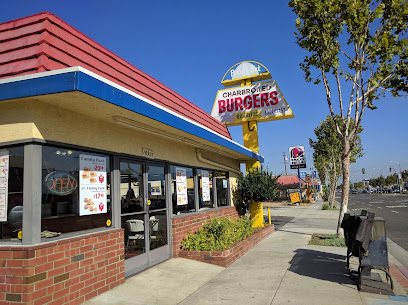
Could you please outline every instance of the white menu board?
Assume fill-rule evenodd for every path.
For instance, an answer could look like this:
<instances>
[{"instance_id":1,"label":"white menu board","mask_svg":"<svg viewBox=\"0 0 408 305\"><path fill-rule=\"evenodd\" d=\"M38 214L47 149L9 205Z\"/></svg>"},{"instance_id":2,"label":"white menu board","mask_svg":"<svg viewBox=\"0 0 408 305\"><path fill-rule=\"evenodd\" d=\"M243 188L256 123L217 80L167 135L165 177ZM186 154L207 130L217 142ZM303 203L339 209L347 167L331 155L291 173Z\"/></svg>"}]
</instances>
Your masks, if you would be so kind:
<instances>
[{"instance_id":1,"label":"white menu board","mask_svg":"<svg viewBox=\"0 0 408 305\"><path fill-rule=\"evenodd\" d=\"M80 154L79 158L80 174L79 172L80 189L79 214L80 216L96 214L107 213L107 194L106 177L107 179L106 170L106 158L97 156Z\"/></svg>"},{"instance_id":2,"label":"white menu board","mask_svg":"<svg viewBox=\"0 0 408 305\"><path fill-rule=\"evenodd\" d=\"M177 196L177 205L184 205L188 204L187 190L187 186L186 169L184 168L176 167L176 176Z\"/></svg>"},{"instance_id":3,"label":"white menu board","mask_svg":"<svg viewBox=\"0 0 408 305\"><path fill-rule=\"evenodd\" d=\"M203 201L210 201L210 185L209 176L209 172L205 170L203 170L201 171L202 177L202 196Z\"/></svg>"},{"instance_id":4,"label":"white menu board","mask_svg":"<svg viewBox=\"0 0 408 305\"><path fill-rule=\"evenodd\" d=\"M8 190L8 184L9 162L9 152L7 151L2 151L4 152L0 152L0 221L7 221L7 210Z\"/></svg>"}]
</instances>

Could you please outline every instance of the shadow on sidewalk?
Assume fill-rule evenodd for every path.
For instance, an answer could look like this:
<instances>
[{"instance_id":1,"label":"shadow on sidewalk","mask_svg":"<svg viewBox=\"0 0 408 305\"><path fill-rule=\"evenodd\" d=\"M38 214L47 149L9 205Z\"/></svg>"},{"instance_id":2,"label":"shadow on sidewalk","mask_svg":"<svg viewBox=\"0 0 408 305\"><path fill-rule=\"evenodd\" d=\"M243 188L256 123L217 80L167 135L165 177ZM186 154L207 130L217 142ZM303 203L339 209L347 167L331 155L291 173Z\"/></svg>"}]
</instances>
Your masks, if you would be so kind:
<instances>
[{"instance_id":1,"label":"shadow on sidewalk","mask_svg":"<svg viewBox=\"0 0 408 305\"><path fill-rule=\"evenodd\" d=\"M348 274L348 271L346 267L346 256L325 252L318 251L307 249L297 249L295 255L290 262L291 265L289 270L297 274L321 280L334 282L341 284L355 285L355 283Z\"/></svg>"},{"instance_id":2,"label":"shadow on sidewalk","mask_svg":"<svg viewBox=\"0 0 408 305\"><path fill-rule=\"evenodd\" d=\"M287 223L291 221L295 217L281 216L275 216L275 215L271 217L271 223L274 224L275 230L280 230L280 228L284 226ZM269 219L268 216L264 216L264 221L266 224L269 223Z\"/></svg>"}]
</instances>

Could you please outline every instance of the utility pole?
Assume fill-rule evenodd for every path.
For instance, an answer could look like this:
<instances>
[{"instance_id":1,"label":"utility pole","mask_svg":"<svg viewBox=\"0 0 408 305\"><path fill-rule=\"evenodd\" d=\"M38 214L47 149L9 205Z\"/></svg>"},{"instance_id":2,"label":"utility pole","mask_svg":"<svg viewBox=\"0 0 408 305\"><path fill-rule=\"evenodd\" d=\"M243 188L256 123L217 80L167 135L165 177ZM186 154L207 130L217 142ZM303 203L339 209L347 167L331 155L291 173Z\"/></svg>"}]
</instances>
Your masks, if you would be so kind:
<instances>
[{"instance_id":1,"label":"utility pole","mask_svg":"<svg viewBox=\"0 0 408 305\"><path fill-rule=\"evenodd\" d=\"M285 167L285 175L287 175L287 164L286 166L287 158L285 152L283 152L284 163Z\"/></svg>"}]
</instances>

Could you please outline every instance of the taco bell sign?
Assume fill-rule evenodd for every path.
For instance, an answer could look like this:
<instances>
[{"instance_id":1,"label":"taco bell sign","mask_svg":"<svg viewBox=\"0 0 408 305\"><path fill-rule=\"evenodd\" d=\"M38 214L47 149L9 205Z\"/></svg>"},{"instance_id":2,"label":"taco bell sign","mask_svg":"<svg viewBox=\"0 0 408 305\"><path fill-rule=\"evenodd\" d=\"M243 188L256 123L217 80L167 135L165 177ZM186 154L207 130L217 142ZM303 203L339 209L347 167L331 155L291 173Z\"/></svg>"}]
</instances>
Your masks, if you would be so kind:
<instances>
[{"instance_id":1,"label":"taco bell sign","mask_svg":"<svg viewBox=\"0 0 408 305\"><path fill-rule=\"evenodd\" d=\"M298 146L294 147L290 147L289 149L290 163L290 167L291 169L306 168L306 162L305 155L304 151L305 151L303 146Z\"/></svg>"}]
</instances>

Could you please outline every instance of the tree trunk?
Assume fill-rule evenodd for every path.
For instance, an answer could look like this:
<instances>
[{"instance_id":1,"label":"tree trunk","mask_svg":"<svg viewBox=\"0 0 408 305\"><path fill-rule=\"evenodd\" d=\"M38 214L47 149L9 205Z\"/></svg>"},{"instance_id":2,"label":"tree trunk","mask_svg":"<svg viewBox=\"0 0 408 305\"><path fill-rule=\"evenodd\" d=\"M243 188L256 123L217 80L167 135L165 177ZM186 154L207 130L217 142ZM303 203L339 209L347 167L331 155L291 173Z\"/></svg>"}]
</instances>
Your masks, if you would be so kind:
<instances>
[{"instance_id":1,"label":"tree trunk","mask_svg":"<svg viewBox=\"0 0 408 305\"><path fill-rule=\"evenodd\" d=\"M337 184L333 183L330 186L330 191L331 195L329 203L329 207L331 208L334 208L335 197L336 185Z\"/></svg>"},{"instance_id":2,"label":"tree trunk","mask_svg":"<svg viewBox=\"0 0 408 305\"><path fill-rule=\"evenodd\" d=\"M330 189L331 191L331 186L329 183L327 187L328 191L328 202L330 207L331 198L332 196Z\"/></svg>"},{"instance_id":3,"label":"tree trunk","mask_svg":"<svg viewBox=\"0 0 408 305\"><path fill-rule=\"evenodd\" d=\"M331 180L330 187L330 194L331 194L329 203L329 207L332 208L334 207L335 193L337 183L336 182L336 178L337 170L334 156L333 155L332 166L332 170L330 180Z\"/></svg>"},{"instance_id":4,"label":"tree trunk","mask_svg":"<svg viewBox=\"0 0 408 305\"><path fill-rule=\"evenodd\" d=\"M342 196L339 214L337 229L337 237L343 237L343 231L340 227L344 215L347 211L348 201L350 185L350 145L349 141L346 137L342 139L343 143L343 151L341 159L342 167L343 180L342 189Z\"/></svg>"}]
</instances>

